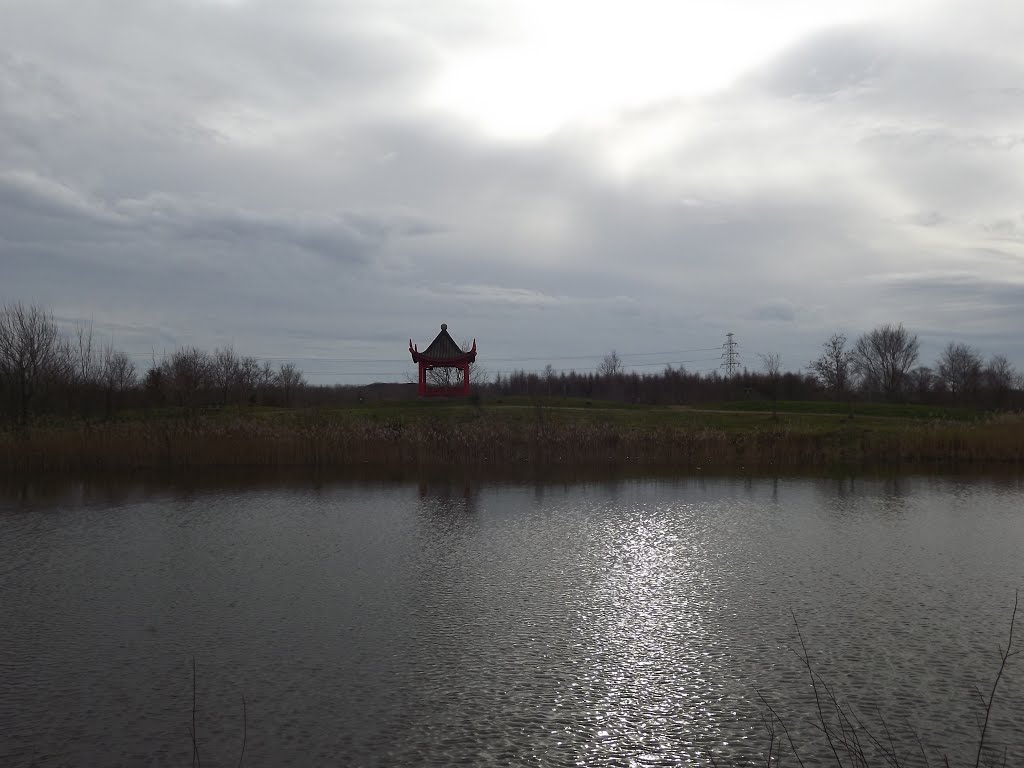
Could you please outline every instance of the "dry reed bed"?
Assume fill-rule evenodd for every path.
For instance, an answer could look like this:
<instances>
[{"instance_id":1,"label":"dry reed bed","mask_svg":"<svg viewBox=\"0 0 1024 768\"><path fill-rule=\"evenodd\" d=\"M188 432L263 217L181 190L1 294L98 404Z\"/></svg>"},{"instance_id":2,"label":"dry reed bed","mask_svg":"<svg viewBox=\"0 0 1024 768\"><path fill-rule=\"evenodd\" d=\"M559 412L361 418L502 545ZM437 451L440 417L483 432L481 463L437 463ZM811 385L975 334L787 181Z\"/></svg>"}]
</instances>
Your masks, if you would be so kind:
<instances>
[{"instance_id":1,"label":"dry reed bed","mask_svg":"<svg viewBox=\"0 0 1024 768\"><path fill-rule=\"evenodd\" d=\"M935 423L880 430L845 428L830 432L810 431L782 423L738 432L708 427L695 429L677 426L637 427L583 422L550 424L513 422L483 417L462 423L425 420L412 423L384 423L368 419L319 419L311 417L283 422L241 417L233 419L205 419L97 424L0 432L0 472L105 470L231 466L354 466L362 464L417 466L447 465L494 466L528 462L567 466L609 462L649 463L687 468L823 467L836 465L1005 463L1024 464L1024 430L1019 420L995 421L977 425Z\"/></svg>"}]
</instances>

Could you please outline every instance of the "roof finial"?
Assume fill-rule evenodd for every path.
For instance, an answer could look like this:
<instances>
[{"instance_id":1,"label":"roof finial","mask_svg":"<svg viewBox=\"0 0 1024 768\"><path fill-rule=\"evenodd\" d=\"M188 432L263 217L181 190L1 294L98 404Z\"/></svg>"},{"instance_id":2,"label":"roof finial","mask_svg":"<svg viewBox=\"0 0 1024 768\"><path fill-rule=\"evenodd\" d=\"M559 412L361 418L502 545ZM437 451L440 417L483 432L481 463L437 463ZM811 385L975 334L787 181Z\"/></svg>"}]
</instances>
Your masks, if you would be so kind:
<instances>
[{"instance_id":1,"label":"roof finial","mask_svg":"<svg viewBox=\"0 0 1024 768\"><path fill-rule=\"evenodd\" d=\"M447 325L446 323L442 323L441 326L441 330L443 331L447 331Z\"/></svg>"}]
</instances>

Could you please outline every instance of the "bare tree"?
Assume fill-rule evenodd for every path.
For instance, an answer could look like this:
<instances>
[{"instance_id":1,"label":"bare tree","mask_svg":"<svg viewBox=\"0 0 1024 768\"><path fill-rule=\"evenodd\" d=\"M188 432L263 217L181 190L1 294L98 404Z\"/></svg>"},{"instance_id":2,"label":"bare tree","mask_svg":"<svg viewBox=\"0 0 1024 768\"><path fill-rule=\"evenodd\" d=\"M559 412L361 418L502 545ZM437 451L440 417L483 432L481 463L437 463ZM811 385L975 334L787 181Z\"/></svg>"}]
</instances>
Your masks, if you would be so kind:
<instances>
[{"instance_id":1,"label":"bare tree","mask_svg":"<svg viewBox=\"0 0 1024 768\"><path fill-rule=\"evenodd\" d=\"M239 360L238 374L239 378L239 386L241 391L242 397L252 403L256 403L257 393L261 386L261 379L262 375L259 363L254 357L246 356Z\"/></svg>"},{"instance_id":2,"label":"bare tree","mask_svg":"<svg viewBox=\"0 0 1024 768\"><path fill-rule=\"evenodd\" d=\"M908 386L915 397L919 400L925 400L932 392L935 386L935 380L936 378L932 369L926 366L918 366L911 371L908 376Z\"/></svg>"},{"instance_id":3,"label":"bare tree","mask_svg":"<svg viewBox=\"0 0 1024 768\"><path fill-rule=\"evenodd\" d=\"M478 360L474 359L468 366L469 381L476 387L484 387L489 383L490 375L488 371L480 365ZM473 343L464 338L460 346L463 352L469 352L473 347Z\"/></svg>"},{"instance_id":4,"label":"bare tree","mask_svg":"<svg viewBox=\"0 0 1024 768\"><path fill-rule=\"evenodd\" d=\"M125 352L113 349L112 344L108 344L101 352L101 366L100 379L104 387L107 418L111 415L113 409L123 394L135 386L137 379L137 373L135 364Z\"/></svg>"},{"instance_id":5,"label":"bare tree","mask_svg":"<svg viewBox=\"0 0 1024 768\"><path fill-rule=\"evenodd\" d=\"M150 367L143 376L142 385L147 407L157 404L164 404L168 395L167 370L163 364L157 362L157 355L153 349Z\"/></svg>"},{"instance_id":6,"label":"bare tree","mask_svg":"<svg viewBox=\"0 0 1024 768\"><path fill-rule=\"evenodd\" d=\"M208 353L195 347L177 348L163 364L165 382L178 405L189 409L197 406L202 392L209 389L212 381L212 361Z\"/></svg>"},{"instance_id":7,"label":"bare tree","mask_svg":"<svg viewBox=\"0 0 1024 768\"><path fill-rule=\"evenodd\" d=\"M994 355L982 371L982 382L993 405L999 408L1006 407L1010 393L1014 387L1017 379L1017 373L1006 357L1002 355Z\"/></svg>"},{"instance_id":8,"label":"bare tree","mask_svg":"<svg viewBox=\"0 0 1024 768\"><path fill-rule=\"evenodd\" d=\"M771 389L773 405L773 416L777 416L778 383L781 373L781 359L779 353L769 353L767 354L758 354L762 362L762 367L768 379Z\"/></svg>"},{"instance_id":9,"label":"bare tree","mask_svg":"<svg viewBox=\"0 0 1024 768\"><path fill-rule=\"evenodd\" d=\"M982 360L979 354L966 344L949 342L938 359L938 375L940 380L956 402L966 401L970 396L976 392L980 382L982 369Z\"/></svg>"},{"instance_id":10,"label":"bare tree","mask_svg":"<svg viewBox=\"0 0 1024 768\"><path fill-rule=\"evenodd\" d=\"M306 384L302 371L291 362L281 363L275 377L275 384L281 391L285 406L291 406L296 393L300 391Z\"/></svg>"},{"instance_id":11,"label":"bare tree","mask_svg":"<svg viewBox=\"0 0 1024 768\"><path fill-rule=\"evenodd\" d=\"M276 374L270 362L265 360L262 365L258 368L256 381L257 401L262 403L264 397L270 388L274 385Z\"/></svg>"},{"instance_id":12,"label":"bare tree","mask_svg":"<svg viewBox=\"0 0 1024 768\"><path fill-rule=\"evenodd\" d=\"M767 376L771 379L778 379L781 372L781 359L779 353L771 353L767 354L759 354L762 364L762 368Z\"/></svg>"},{"instance_id":13,"label":"bare tree","mask_svg":"<svg viewBox=\"0 0 1024 768\"><path fill-rule=\"evenodd\" d=\"M27 424L31 413L32 403L47 387L67 376L70 371L69 350L52 316L40 306L16 303L4 306L0 314L0 375L7 379L16 399L21 424Z\"/></svg>"},{"instance_id":14,"label":"bare tree","mask_svg":"<svg viewBox=\"0 0 1024 768\"><path fill-rule=\"evenodd\" d=\"M624 369L624 365L614 348L610 353L604 356L596 371L599 376L611 377L621 373Z\"/></svg>"},{"instance_id":15,"label":"bare tree","mask_svg":"<svg viewBox=\"0 0 1024 768\"><path fill-rule=\"evenodd\" d=\"M76 325L72 345L73 368L72 372L74 383L80 386L96 385L101 380L102 367L101 352L95 347L92 320L87 323L80 323Z\"/></svg>"},{"instance_id":16,"label":"bare tree","mask_svg":"<svg viewBox=\"0 0 1024 768\"><path fill-rule=\"evenodd\" d=\"M211 364L211 373L216 387L219 393L221 403L226 405L229 401L232 392L239 387L242 378L241 361L231 345L216 349L213 354Z\"/></svg>"},{"instance_id":17,"label":"bare tree","mask_svg":"<svg viewBox=\"0 0 1024 768\"><path fill-rule=\"evenodd\" d=\"M462 382L462 371L458 368L442 367L441 366L429 368L426 373L428 385L433 388L451 388L461 386ZM472 381L472 368L470 374Z\"/></svg>"},{"instance_id":18,"label":"bare tree","mask_svg":"<svg viewBox=\"0 0 1024 768\"><path fill-rule=\"evenodd\" d=\"M853 371L853 353L846 348L847 338L843 333L833 333L829 340L823 344L823 353L816 359L810 362L809 366L817 380L831 393L837 398L843 396L849 388Z\"/></svg>"},{"instance_id":19,"label":"bare tree","mask_svg":"<svg viewBox=\"0 0 1024 768\"><path fill-rule=\"evenodd\" d=\"M556 379L556 375L555 370L549 362L545 367L543 376L546 384L547 392L548 398L553 394L553 390Z\"/></svg>"},{"instance_id":20,"label":"bare tree","mask_svg":"<svg viewBox=\"0 0 1024 768\"><path fill-rule=\"evenodd\" d=\"M461 368L437 367L427 369L427 384L433 388L460 388L463 384L463 377ZM490 376L486 369L480 367L475 363L471 363L467 366L469 381L475 386L487 386Z\"/></svg>"},{"instance_id":21,"label":"bare tree","mask_svg":"<svg viewBox=\"0 0 1024 768\"><path fill-rule=\"evenodd\" d=\"M855 369L863 378L864 385L871 390L882 392L885 397L893 399L900 394L919 354L919 343L916 335L911 334L900 324L896 326L885 324L863 335L858 339L853 351L853 361Z\"/></svg>"},{"instance_id":22,"label":"bare tree","mask_svg":"<svg viewBox=\"0 0 1024 768\"><path fill-rule=\"evenodd\" d=\"M480 365L478 361L473 361L468 366L469 377L471 384L477 387L486 387L490 382L490 372L485 368Z\"/></svg>"},{"instance_id":23,"label":"bare tree","mask_svg":"<svg viewBox=\"0 0 1024 768\"><path fill-rule=\"evenodd\" d=\"M458 368L435 367L427 370L427 384L433 388L453 388L462 386L462 371ZM486 386L489 376L488 372L474 360L468 367L469 381L478 386ZM459 346L462 352L467 353L472 350L472 344L464 339Z\"/></svg>"}]
</instances>

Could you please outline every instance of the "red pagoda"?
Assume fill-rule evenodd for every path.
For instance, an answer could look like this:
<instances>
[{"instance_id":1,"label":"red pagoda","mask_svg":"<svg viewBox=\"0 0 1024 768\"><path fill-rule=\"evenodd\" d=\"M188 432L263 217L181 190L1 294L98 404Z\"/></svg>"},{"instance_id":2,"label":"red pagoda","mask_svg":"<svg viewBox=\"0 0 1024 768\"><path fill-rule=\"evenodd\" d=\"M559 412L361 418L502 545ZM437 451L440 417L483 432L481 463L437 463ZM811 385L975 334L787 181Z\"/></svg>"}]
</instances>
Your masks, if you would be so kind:
<instances>
[{"instance_id":1,"label":"red pagoda","mask_svg":"<svg viewBox=\"0 0 1024 768\"><path fill-rule=\"evenodd\" d=\"M475 338L469 351L463 351L448 333L446 324L441 324L441 331L424 351L420 352L410 339L409 348L413 361L418 364L418 394L423 397L434 396L468 396L470 392L470 377L469 368L475 361L477 352ZM453 386L427 386L428 371L438 368L445 369L457 369L462 371L462 384Z\"/></svg>"}]
</instances>

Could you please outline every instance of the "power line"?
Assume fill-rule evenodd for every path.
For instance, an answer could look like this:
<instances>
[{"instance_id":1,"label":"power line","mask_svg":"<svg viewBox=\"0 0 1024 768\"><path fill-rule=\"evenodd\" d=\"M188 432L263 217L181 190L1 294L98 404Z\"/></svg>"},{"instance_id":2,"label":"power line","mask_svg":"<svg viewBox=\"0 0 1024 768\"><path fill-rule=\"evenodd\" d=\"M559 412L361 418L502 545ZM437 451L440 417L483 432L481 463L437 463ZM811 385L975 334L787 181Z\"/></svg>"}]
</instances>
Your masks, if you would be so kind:
<instances>
[{"instance_id":1,"label":"power line","mask_svg":"<svg viewBox=\"0 0 1024 768\"><path fill-rule=\"evenodd\" d=\"M334 358L310 356L276 356L240 355L240 357L246 357L261 361L299 361L356 364L379 363L409 363L409 358ZM585 355L563 355L512 357L488 357L487 361L502 362L527 362L595 359L605 357L605 352ZM719 347L647 352L621 353L619 357L636 357L718 351ZM151 357L168 358L173 356L175 352L128 352L127 356L147 358Z\"/></svg>"},{"instance_id":2,"label":"power line","mask_svg":"<svg viewBox=\"0 0 1024 768\"><path fill-rule=\"evenodd\" d=\"M304 375L364 376L392 376L405 375L406 371L319 371L315 370L309 371L303 370ZM626 367L632 368L677 366L694 363L717 361L719 358L702 358L674 361L646 363L636 363ZM600 366L589 368L569 368L553 369L553 373L575 373L579 374L592 373L599 370ZM493 369L486 366L481 366L488 374L505 374L528 373L525 369L520 368L498 369ZM540 375L544 372L530 371L530 373ZM701 370L716 370L713 368Z\"/></svg>"},{"instance_id":3,"label":"power line","mask_svg":"<svg viewBox=\"0 0 1024 768\"><path fill-rule=\"evenodd\" d=\"M306 356L286 356L238 355L266 363L291 361L311 364L314 369L302 371L305 376L342 378L359 377L384 377L406 381L410 378L408 370L333 370L321 368L316 364L327 364L328 369L338 365L365 365L370 364L409 365L409 358L345 358ZM620 358L628 358L624 361L626 370L660 367L677 367L697 363L717 362L720 357L686 358L666 361L644 362L639 360L631 363L628 359L706 352L718 352L721 347L709 347L658 351L617 353ZM511 364L536 362L561 363L577 360L599 360L608 353L597 353L588 355L500 357L488 357L480 359L480 368L490 375L509 375L528 372L524 367L504 367L496 369L490 367L490 362ZM600 364L593 367L563 367L551 370L556 374L579 374L584 375L600 371ZM167 359L174 356L175 352L158 352L126 352L130 357L143 358ZM716 368L708 368L693 372L702 372L716 370ZM535 374L542 372L530 371Z\"/></svg>"}]
</instances>

